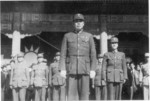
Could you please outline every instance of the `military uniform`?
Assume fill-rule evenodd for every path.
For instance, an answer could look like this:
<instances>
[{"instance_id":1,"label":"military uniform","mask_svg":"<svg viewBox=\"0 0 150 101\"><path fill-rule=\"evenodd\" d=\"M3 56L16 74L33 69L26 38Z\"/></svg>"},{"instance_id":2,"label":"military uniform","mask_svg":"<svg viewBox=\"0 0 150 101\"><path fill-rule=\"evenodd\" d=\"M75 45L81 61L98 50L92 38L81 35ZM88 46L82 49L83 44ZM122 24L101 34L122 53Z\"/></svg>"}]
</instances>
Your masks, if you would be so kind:
<instances>
[{"instance_id":1,"label":"military uniform","mask_svg":"<svg viewBox=\"0 0 150 101\"><path fill-rule=\"evenodd\" d=\"M134 81L133 82L134 78L133 80L134 76L131 69L130 70L130 66L128 64L127 72L128 80L126 80L126 81L123 85L123 91L124 91L127 96L128 94L128 99L132 100L133 98L133 86L135 86Z\"/></svg>"},{"instance_id":2,"label":"military uniform","mask_svg":"<svg viewBox=\"0 0 150 101\"><path fill-rule=\"evenodd\" d=\"M122 86L122 85L125 79L126 81L127 77L127 69L126 65L125 54L122 52L115 51L117 52L111 51L113 52L108 52L104 54L104 56L102 66L102 73L103 71L102 78L104 80L106 80L107 84L108 96L108 100L121 100Z\"/></svg>"},{"instance_id":3,"label":"military uniform","mask_svg":"<svg viewBox=\"0 0 150 101\"><path fill-rule=\"evenodd\" d=\"M15 64L11 71L11 75L10 86L12 86L13 94L13 101L19 101L20 98L20 101L25 101L26 89L27 87L28 89L29 83L29 73L27 65L24 59L23 61L15 63ZM19 58L21 57L22 59L24 55L23 54L23 53L19 54L18 57Z\"/></svg>"},{"instance_id":4,"label":"military uniform","mask_svg":"<svg viewBox=\"0 0 150 101\"><path fill-rule=\"evenodd\" d=\"M4 95L5 85L6 83L6 79L5 75L3 71L1 71L1 101L4 101L5 96Z\"/></svg>"},{"instance_id":5,"label":"military uniform","mask_svg":"<svg viewBox=\"0 0 150 101\"><path fill-rule=\"evenodd\" d=\"M141 70L140 78L140 82L142 82L143 88L143 94L144 100L150 100L150 91L149 84L150 86L149 81L150 77L149 74L150 76L149 67L149 62L148 62L144 64L143 63ZM149 53L145 54L148 55L148 54Z\"/></svg>"},{"instance_id":6,"label":"military uniform","mask_svg":"<svg viewBox=\"0 0 150 101\"><path fill-rule=\"evenodd\" d=\"M53 99L51 100L58 101L65 101L66 99L66 87L65 78L61 77L61 76L58 70L59 62L60 61L56 61L50 65L51 76L50 74L49 77L50 79L51 77L51 84L49 85L52 85L53 91Z\"/></svg>"},{"instance_id":7,"label":"military uniform","mask_svg":"<svg viewBox=\"0 0 150 101\"><path fill-rule=\"evenodd\" d=\"M68 78L67 77L68 83L68 100L78 100L77 98L78 96L80 100L88 100L89 98L89 74L91 70L95 70L96 64L96 57L95 44L93 38L91 34L86 32L82 30L83 31L77 32L70 32L66 34L65 35L62 42L61 52L60 65L61 66L59 66L61 70L67 70ZM66 58L68 59L68 63L66 67Z\"/></svg>"},{"instance_id":8,"label":"military uniform","mask_svg":"<svg viewBox=\"0 0 150 101\"><path fill-rule=\"evenodd\" d=\"M42 62L37 64L32 67L33 68L31 80L31 85L34 85L35 89L35 101L45 101L46 93L46 89L48 86L48 66L47 66L45 62L44 64L45 61Z\"/></svg>"},{"instance_id":9,"label":"military uniform","mask_svg":"<svg viewBox=\"0 0 150 101\"><path fill-rule=\"evenodd\" d=\"M104 80L103 81L101 77L102 73L102 69L101 71L102 67L102 63L98 62L97 61L97 66L95 72L96 70L96 75L94 80L95 88L96 100L107 100L107 95L106 82ZM101 55L99 55L98 58L103 58L103 56Z\"/></svg>"}]
</instances>

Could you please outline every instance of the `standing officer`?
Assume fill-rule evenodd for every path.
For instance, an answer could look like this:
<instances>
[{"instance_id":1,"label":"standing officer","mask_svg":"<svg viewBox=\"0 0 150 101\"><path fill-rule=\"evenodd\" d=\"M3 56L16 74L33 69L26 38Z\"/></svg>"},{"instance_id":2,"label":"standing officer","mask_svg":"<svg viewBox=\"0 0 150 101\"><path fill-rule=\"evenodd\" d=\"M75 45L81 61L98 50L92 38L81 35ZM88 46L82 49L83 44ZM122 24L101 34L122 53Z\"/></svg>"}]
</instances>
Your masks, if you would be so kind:
<instances>
[{"instance_id":1,"label":"standing officer","mask_svg":"<svg viewBox=\"0 0 150 101\"><path fill-rule=\"evenodd\" d=\"M25 101L26 91L26 90L29 86L30 79L29 77L29 73L27 65L24 59L24 53L20 53L19 55L18 53L17 60L19 61L15 62L15 63L11 70L10 84L10 88L12 88L13 94L13 101Z\"/></svg>"},{"instance_id":2,"label":"standing officer","mask_svg":"<svg viewBox=\"0 0 150 101\"><path fill-rule=\"evenodd\" d=\"M89 98L89 74L91 78L94 78L95 74L96 60L96 54L95 45L92 34L89 33L84 31L83 28L85 23L84 22L84 16L81 14L75 14L73 18L74 31L66 34L65 35L62 42L61 53L60 67L61 71L61 75L64 77L66 77L66 73L68 77L68 101L71 100L88 100ZM68 61L67 69L66 67L66 59L68 59L67 63ZM76 98L79 97L78 99Z\"/></svg>"},{"instance_id":3,"label":"standing officer","mask_svg":"<svg viewBox=\"0 0 150 101\"><path fill-rule=\"evenodd\" d=\"M32 68L33 69L31 75L31 85L34 85L35 89L35 101L45 101L46 95L46 89L48 86L48 67L46 63L47 63L47 60L43 58L43 54L41 53L39 54L38 55L38 62L35 66L34 64Z\"/></svg>"},{"instance_id":4,"label":"standing officer","mask_svg":"<svg viewBox=\"0 0 150 101\"><path fill-rule=\"evenodd\" d=\"M103 74L102 75L102 79L106 81L107 83L108 95L108 99L111 100L121 100L122 86L122 84L126 81L127 77L127 71L125 55L123 52L119 52L118 49L118 38L114 37L112 37L110 41L111 43L111 47L112 51L110 52L105 53L104 56L102 66L102 70Z\"/></svg>"},{"instance_id":5,"label":"standing officer","mask_svg":"<svg viewBox=\"0 0 150 101\"><path fill-rule=\"evenodd\" d=\"M103 56L104 55L100 54L98 56L98 61L97 66L95 72L96 70L96 74L94 82L95 81L94 83L95 85L95 88L96 100L107 100L107 95L106 82L103 80L101 80L102 70L102 66Z\"/></svg>"},{"instance_id":6,"label":"standing officer","mask_svg":"<svg viewBox=\"0 0 150 101\"><path fill-rule=\"evenodd\" d=\"M65 101L66 95L66 91L65 93L66 89L65 91L66 87L65 82L65 78L61 76L58 68L59 64L60 56L60 52L57 52L55 58L54 56L54 61L50 66L50 70L48 70L52 72L48 74L50 74L49 77L50 78L52 79L48 81L52 81L50 85L52 85L53 89L53 100L56 101Z\"/></svg>"},{"instance_id":7,"label":"standing officer","mask_svg":"<svg viewBox=\"0 0 150 101\"><path fill-rule=\"evenodd\" d=\"M149 81L150 77L149 66L149 53L145 53L145 62L141 67L140 79L139 79L142 84L143 88L143 94L144 100L150 100L150 91L149 84L150 86Z\"/></svg>"}]
</instances>

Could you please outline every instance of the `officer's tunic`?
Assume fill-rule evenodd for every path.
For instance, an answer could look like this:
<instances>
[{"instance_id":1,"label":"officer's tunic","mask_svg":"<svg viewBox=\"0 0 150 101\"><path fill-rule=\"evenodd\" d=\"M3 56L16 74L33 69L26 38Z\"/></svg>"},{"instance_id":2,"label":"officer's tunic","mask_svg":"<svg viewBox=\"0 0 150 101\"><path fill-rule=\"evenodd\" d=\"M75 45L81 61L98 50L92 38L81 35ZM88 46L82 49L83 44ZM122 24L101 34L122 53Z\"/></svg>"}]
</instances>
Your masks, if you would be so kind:
<instances>
[{"instance_id":1,"label":"officer's tunic","mask_svg":"<svg viewBox=\"0 0 150 101\"><path fill-rule=\"evenodd\" d=\"M56 61L50 65L50 69L51 73L50 74L52 75L49 75L49 78L51 78L51 83L53 84L51 84L53 88L53 100L56 101L65 101L66 95L65 88L66 90L65 85L65 78L61 77L61 76L58 69L59 63L59 61Z\"/></svg>"},{"instance_id":2,"label":"officer's tunic","mask_svg":"<svg viewBox=\"0 0 150 101\"><path fill-rule=\"evenodd\" d=\"M96 100L106 100L107 98L106 86L106 82L104 80L103 81L101 77L102 73L102 69L101 71L102 67L102 64L101 63L97 63L97 66L95 72L96 70L96 75L94 80L95 88Z\"/></svg>"},{"instance_id":3,"label":"officer's tunic","mask_svg":"<svg viewBox=\"0 0 150 101\"><path fill-rule=\"evenodd\" d=\"M68 89L68 100L76 100L76 96L80 95L79 96L79 99L87 100L89 95L89 76L90 70L95 70L96 64L96 55L95 46L93 38L91 34L84 31L82 31L78 33L72 32L70 32L66 34L65 35L62 42L61 52L60 65L61 66L59 66L61 70L67 70L68 78L68 84L69 82ZM66 67L66 59L66 57L68 61L67 62L68 63Z\"/></svg>"},{"instance_id":4,"label":"officer's tunic","mask_svg":"<svg viewBox=\"0 0 150 101\"><path fill-rule=\"evenodd\" d=\"M106 80L108 87L107 86L108 92L108 99L115 100L120 100L121 98L122 87L122 83L123 83L126 78L127 80L127 69L126 65L125 54L121 52L108 52L104 54L104 57L102 65L102 73L103 71L102 78L104 80Z\"/></svg>"},{"instance_id":5,"label":"officer's tunic","mask_svg":"<svg viewBox=\"0 0 150 101\"><path fill-rule=\"evenodd\" d=\"M27 76L29 73L27 65L25 61L22 62L17 62L14 67L13 69L12 67L13 72L12 83L11 81L12 84L11 85L15 88L20 87L18 88L23 88L21 87L26 88L29 86L29 81Z\"/></svg>"},{"instance_id":6,"label":"officer's tunic","mask_svg":"<svg viewBox=\"0 0 150 101\"><path fill-rule=\"evenodd\" d=\"M35 90L36 88L35 93L35 101L45 101L46 93L46 89L48 86L48 65L47 67L46 63L42 63L44 62L40 63L39 63L33 66L33 72L31 80L32 80L31 83L32 84L36 87Z\"/></svg>"},{"instance_id":7,"label":"officer's tunic","mask_svg":"<svg viewBox=\"0 0 150 101\"><path fill-rule=\"evenodd\" d=\"M150 94L149 81L150 77L149 74L150 76L149 67L149 63L146 63L145 65L144 63L141 69L142 69L140 76L140 81L142 82L143 86L143 92L144 100L150 100Z\"/></svg>"},{"instance_id":8,"label":"officer's tunic","mask_svg":"<svg viewBox=\"0 0 150 101\"><path fill-rule=\"evenodd\" d=\"M48 71L48 69L47 65L44 64L44 63L40 63L38 64L33 66L34 78L31 79L33 79L33 83L35 87L45 87L45 89L48 85L48 82L46 78L46 71Z\"/></svg>"}]
</instances>

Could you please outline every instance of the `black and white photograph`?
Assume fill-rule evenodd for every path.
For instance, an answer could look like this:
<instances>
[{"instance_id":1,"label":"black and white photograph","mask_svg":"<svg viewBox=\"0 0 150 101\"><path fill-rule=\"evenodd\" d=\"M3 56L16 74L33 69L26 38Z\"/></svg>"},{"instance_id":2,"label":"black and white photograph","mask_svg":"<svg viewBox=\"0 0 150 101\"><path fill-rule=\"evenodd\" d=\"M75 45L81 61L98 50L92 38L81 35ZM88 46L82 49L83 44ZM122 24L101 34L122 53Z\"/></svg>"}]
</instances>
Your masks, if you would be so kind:
<instances>
[{"instance_id":1,"label":"black and white photograph","mask_svg":"<svg viewBox=\"0 0 150 101\"><path fill-rule=\"evenodd\" d=\"M0 101L79 101L124 100L150 100L150 81L149 38L149 0L0 0L0 50L1 56L0 60L1 80L1 90Z\"/></svg>"}]
</instances>

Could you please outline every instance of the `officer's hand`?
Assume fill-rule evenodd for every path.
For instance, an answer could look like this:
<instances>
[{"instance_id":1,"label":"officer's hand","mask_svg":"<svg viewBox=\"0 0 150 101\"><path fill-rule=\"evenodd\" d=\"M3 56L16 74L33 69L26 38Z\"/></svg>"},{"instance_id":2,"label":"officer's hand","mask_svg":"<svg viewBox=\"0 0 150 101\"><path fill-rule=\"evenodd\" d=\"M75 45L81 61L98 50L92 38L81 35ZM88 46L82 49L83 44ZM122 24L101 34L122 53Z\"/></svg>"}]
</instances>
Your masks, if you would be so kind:
<instances>
[{"instance_id":1,"label":"officer's hand","mask_svg":"<svg viewBox=\"0 0 150 101\"><path fill-rule=\"evenodd\" d=\"M92 88L95 88L94 84L93 86L92 84Z\"/></svg>"},{"instance_id":2,"label":"officer's hand","mask_svg":"<svg viewBox=\"0 0 150 101\"><path fill-rule=\"evenodd\" d=\"M126 78L124 81L125 84L126 80Z\"/></svg>"},{"instance_id":3,"label":"officer's hand","mask_svg":"<svg viewBox=\"0 0 150 101\"><path fill-rule=\"evenodd\" d=\"M91 79L95 78L96 73L94 72L96 71L90 71L90 77Z\"/></svg>"},{"instance_id":4,"label":"officer's hand","mask_svg":"<svg viewBox=\"0 0 150 101\"><path fill-rule=\"evenodd\" d=\"M10 86L11 90L13 87L11 84Z\"/></svg>"},{"instance_id":5,"label":"officer's hand","mask_svg":"<svg viewBox=\"0 0 150 101\"><path fill-rule=\"evenodd\" d=\"M66 78L66 70L62 70L60 73L61 76L65 78Z\"/></svg>"}]
</instances>

